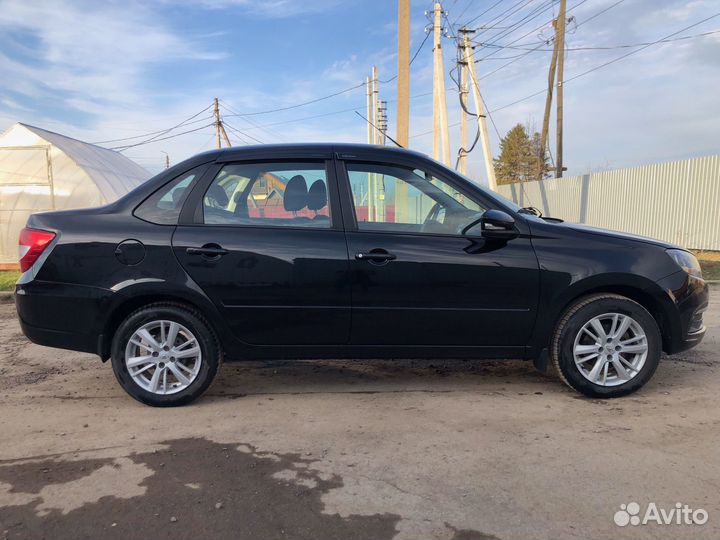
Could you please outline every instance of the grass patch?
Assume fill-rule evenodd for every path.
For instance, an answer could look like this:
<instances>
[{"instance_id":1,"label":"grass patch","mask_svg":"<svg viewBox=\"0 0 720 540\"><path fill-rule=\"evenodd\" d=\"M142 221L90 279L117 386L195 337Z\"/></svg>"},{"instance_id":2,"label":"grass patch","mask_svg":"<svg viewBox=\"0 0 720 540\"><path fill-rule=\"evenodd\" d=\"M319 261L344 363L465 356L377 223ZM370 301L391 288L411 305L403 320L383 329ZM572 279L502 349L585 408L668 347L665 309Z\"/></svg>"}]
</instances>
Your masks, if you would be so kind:
<instances>
[{"instance_id":1,"label":"grass patch","mask_svg":"<svg viewBox=\"0 0 720 540\"><path fill-rule=\"evenodd\" d=\"M700 260L700 265L702 269L703 275L704 280L720 280L720 260L716 261Z\"/></svg>"},{"instance_id":2,"label":"grass patch","mask_svg":"<svg viewBox=\"0 0 720 540\"><path fill-rule=\"evenodd\" d=\"M15 287L15 283L21 274L19 271L0 271L0 291L13 291Z\"/></svg>"},{"instance_id":3,"label":"grass patch","mask_svg":"<svg viewBox=\"0 0 720 540\"><path fill-rule=\"evenodd\" d=\"M720 280L720 252L716 251L705 251L699 250L693 252L698 259L703 273L704 280L713 280L715 281Z\"/></svg>"}]
</instances>

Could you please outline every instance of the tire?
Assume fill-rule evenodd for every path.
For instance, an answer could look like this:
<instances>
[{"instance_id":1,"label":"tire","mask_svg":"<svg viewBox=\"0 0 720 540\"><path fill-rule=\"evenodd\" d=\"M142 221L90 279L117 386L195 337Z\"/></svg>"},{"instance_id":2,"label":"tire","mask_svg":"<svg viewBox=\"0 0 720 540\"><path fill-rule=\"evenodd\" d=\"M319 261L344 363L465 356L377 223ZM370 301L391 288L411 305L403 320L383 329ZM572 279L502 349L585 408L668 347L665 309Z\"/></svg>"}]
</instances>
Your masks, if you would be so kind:
<instances>
[{"instance_id":1,"label":"tire","mask_svg":"<svg viewBox=\"0 0 720 540\"><path fill-rule=\"evenodd\" d=\"M130 314L118 327L113 337L111 353L113 371L119 383L130 396L148 406L167 407L186 405L204 393L214 380L222 360L222 353L217 337L209 324L199 312L182 304L162 302L148 305ZM174 336L172 349L168 344L172 338Z\"/></svg>"},{"instance_id":2,"label":"tire","mask_svg":"<svg viewBox=\"0 0 720 540\"><path fill-rule=\"evenodd\" d=\"M637 302L617 294L602 293L581 298L567 309L560 318L551 341L550 353L552 362L560 377L566 384L586 396L594 398L611 398L624 396L636 391L649 381L657 368L661 353L661 334L657 323L651 314ZM595 323L599 323L604 335ZM625 332L617 336L627 326Z\"/></svg>"}]
</instances>

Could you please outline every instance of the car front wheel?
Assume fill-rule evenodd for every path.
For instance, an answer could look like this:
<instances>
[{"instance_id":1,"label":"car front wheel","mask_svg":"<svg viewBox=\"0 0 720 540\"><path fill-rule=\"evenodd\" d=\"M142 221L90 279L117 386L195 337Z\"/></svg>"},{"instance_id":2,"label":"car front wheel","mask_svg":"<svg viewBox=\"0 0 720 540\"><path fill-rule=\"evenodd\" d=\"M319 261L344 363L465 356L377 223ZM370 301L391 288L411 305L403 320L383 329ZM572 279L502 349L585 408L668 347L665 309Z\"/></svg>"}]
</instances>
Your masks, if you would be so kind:
<instances>
[{"instance_id":1,"label":"car front wheel","mask_svg":"<svg viewBox=\"0 0 720 540\"><path fill-rule=\"evenodd\" d=\"M661 351L661 335L655 319L644 307L630 299L616 294L603 293L582 298L566 310L557 326L551 344L551 358L562 380L571 387L589 397L600 398L618 397L632 393L642 387L653 375L659 362Z\"/></svg>"},{"instance_id":2,"label":"car front wheel","mask_svg":"<svg viewBox=\"0 0 720 540\"><path fill-rule=\"evenodd\" d=\"M112 346L112 366L117 379L125 391L138 401L149 405L162 407L183 405L191 402L203 393L211 384L217 372L221 359L221 353L215 334L201 315L192 309L180 304L160 303L146 306L129 315L120 325L115 334Z\"/></svg>"}]
</instances>

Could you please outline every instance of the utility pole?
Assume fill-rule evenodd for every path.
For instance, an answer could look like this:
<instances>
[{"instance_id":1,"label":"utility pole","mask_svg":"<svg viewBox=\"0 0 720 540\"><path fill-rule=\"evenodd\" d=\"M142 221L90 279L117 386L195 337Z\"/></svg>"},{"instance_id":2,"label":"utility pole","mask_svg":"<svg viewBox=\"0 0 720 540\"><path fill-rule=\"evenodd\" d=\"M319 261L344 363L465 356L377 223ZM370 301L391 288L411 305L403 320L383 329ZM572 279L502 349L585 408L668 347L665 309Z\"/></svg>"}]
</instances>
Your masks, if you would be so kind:
<instances>
[{"instance_id":1,"label":"utility pole","mask_svg":"<svg viewBox=\"0 0 720 540\"><path fill-rule=\"evenodd\" d=\"M374 130L372 126L373 116L372 90L372 86L371 77L366 77L366 118L368 119L367 126L367 144L373 144L374 140L373 135Z\"/></svg>"},{"instance_id":2,"label":"utility pole","mask_svg":"<svg viewBox=\"0 0 720 540\"><path fill-rule=\"evenodd\" d=\"M214 114L215 118L216 138L216 144L218 149L221 148L221 123L219 109L219 104L218 99L216 96L214 99Z\"/></svg>"},{"instance_id":3,"label":"utility pole","mask_svg":"<svg viewBox=\"0 0 720 540\"><path fill-rule=\"evenodd\" d=\"M373 115L371 120L375 127L373 127L373 138L374 144L382 144L382 135L379 131L379 126L381 115L380 107L381 107L379 96L379 90L378 71L376 66L373 66L372 71L372 93L373 91L372 99Z\"/></svg>"},{"instance_id":4,"label":"utility pole","mask_svg":"<svg viewBox=\"0 0 720 540\"><path fill-rule=\"evenodd\" d=\"M433 117L434 121L433 128L433 157L439 161L442 156L442 162L449 166L450 162L450 151L446 100L445 91L443 58L441 42L442 34L442 19L443 11L440 3L436 2L434 6L434 23L433 27L434 37L434 73L433 84L434 98Z\"/></svg>"},{"instance_id":5,"label":"utility pole","mask_svg":"<svg viewBox=\"0 0 720 540\"><path fill-rule=\"evenodd\" d=\"M408 148L409 128L409 94L410 82L409 78L410 36L410 0L398 0L398 66L397 89L397 124L396 139L399 145Z\"/></svg>"},{"instance_id":6,"label":"utility pole","mask_svg":"<svg viewBox=\"0 0 720 540\"><path fill-rule=\"evenodd\" d=\"M377 128L379 115L378 88L378 74L377 67L373 65L371 73L371 94L369 104L369 114L368 119L370 123L369 128L371 130L370 137L372 144L379 144L379 136ZM377 215L377 175L371 172L368 176L368 221L376 221Z\"/></svg>"},{"instance_id":7,"label":"utility pole","mask_svg":"<svg viewBox=\"0 0 720 540\"><path fill-rule=\"evenodd\" d=\"M475 67L475 61L473 57L473 48L468 35L473 31L462 27L460 30L463 36L464 55L463 58L467 64L469 81L472 90L480 135L481 144L485 163L488 186L492 191L497 191L497 184L495 174L493 158L490 143L483 100L480 92L478 79Z\"/></svg>"},{"instance_id":8,"label":"utility pole","mask_svg":"<svg viewBox=\"0 0 720 540\"><path fill-rule=\"evenodd\" d=\"M221 135L229 148L232 144L223 125L220 115L218 98L214 98L214 112L216 132L216 140L217 148L222 148L221 139Z\"/></svg>"},{"instance_id":9,"label":"utility pole","mask_svg":"<svg viewBox=\"0 0 720 540\"><path fill-rule=\"evenodd\" d=\"M167 170L170 166L170 161L169 154L162 152L165 153L165 167Z\"/></svg>"},{"instance_id":10,"label":"utility pole","mask_svg":"<svg viewBox=\"0 0 720 540\"><path fill-rule=\"evenodd\" d=\"M549 130L549 124L553 93L553 89L555 82L558 54L557 39L553 39L553 51L548 76L548 91L546 97L541 136L541 147L542 157L546 156L547 146L547 142ZM553 21L553 26L557 29L557 21Z\"/></svg>"},{"instance_id":11,"label":"utility pole","mask_svg":"<svg viewBox=\"0 0 720 540\"><path fill-rule=\"evenodd\" d=\"M386 144L387 118L387 101L379 100L378 103L378 126L379 144L384 145Z\"/></svg>"},{"instance_id":12,"label":"utility pole","mask_svg":"<svg viewBox=\"0 0 720 540\"><path fill-rule=\"evenodd\" d=\"M461 109L460 112L460 150L458 158L458 169L461 174L467 174L467 155L468 145L467 122L467 97L468 93L467 78L467 59L465 59L465 54L463 45L459 43L458 46L461 60L458 63L458 73L459 77Z\"/></svg>"},{"instance_id":13,"label":"utility pole","mask_svg":"<svg viewBox=\"0 0 720 540\"><path fill-rule=\"evenodd\" d=\"M563 176L563 90L564 68L565 46L566 10L566 0L560 0L560 4L556 26L557 68L557 101L556 120L557 124L556 131L556 177L559 178Z\"/></svg>"}]
</instances>

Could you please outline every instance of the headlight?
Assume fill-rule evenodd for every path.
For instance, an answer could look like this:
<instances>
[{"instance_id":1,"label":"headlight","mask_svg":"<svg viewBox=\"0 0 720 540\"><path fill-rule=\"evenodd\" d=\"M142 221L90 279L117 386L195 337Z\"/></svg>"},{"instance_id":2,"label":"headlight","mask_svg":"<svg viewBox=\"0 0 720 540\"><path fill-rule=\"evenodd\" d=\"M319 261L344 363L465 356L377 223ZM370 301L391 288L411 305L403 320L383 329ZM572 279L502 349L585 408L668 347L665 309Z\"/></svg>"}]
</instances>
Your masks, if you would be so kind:
<instances>
[{"instance_id":1,"label":"headlight","mask_svg":"<svg viewBox=\"0 0 720 540\"><path fill-rule=\"evenodd\" d=\"M680 268L690 275L698 278L702 278L702 273L700 265L695 256L686 251L678 249L669 249L665 251L675 262Z\"/></svg>"}]
</instances>

